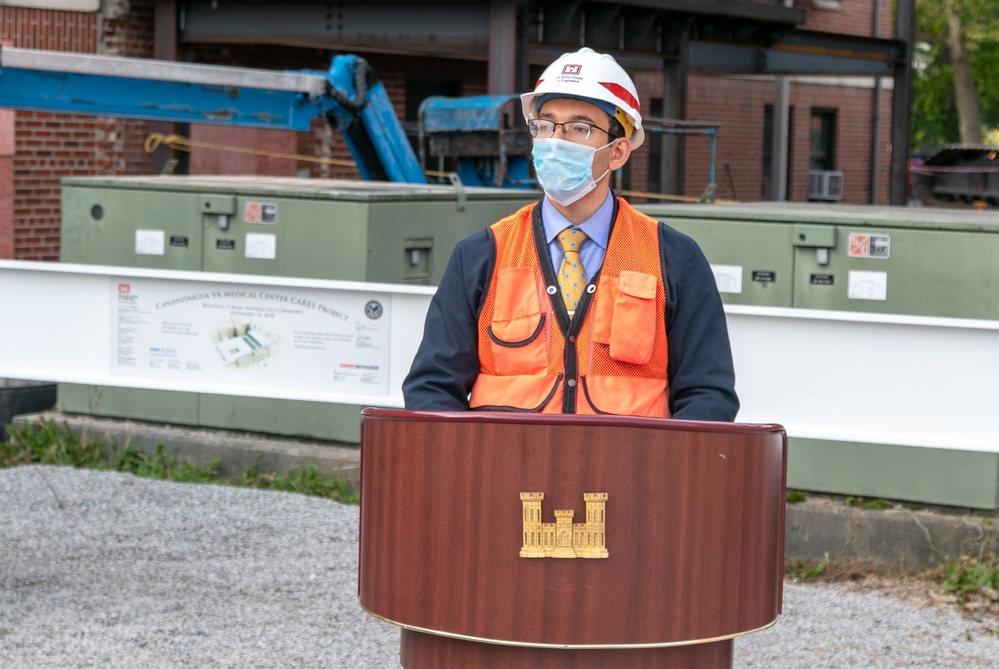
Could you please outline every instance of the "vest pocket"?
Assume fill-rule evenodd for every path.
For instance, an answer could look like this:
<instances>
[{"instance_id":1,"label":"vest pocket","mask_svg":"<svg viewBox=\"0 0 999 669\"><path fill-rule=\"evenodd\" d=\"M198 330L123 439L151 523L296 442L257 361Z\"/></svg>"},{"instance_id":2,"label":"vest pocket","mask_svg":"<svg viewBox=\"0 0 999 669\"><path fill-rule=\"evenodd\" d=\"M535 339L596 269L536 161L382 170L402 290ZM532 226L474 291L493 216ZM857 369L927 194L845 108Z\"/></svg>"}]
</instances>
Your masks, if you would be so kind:
<instances>
[{"instance_id":1,"label":"vest pocket","mask_svg":"<svg viewBox=\"0 0 999 669\"><path fill-rule=\"evenodd\" d=\"M508 377L480 374L471 391L469 405L471 409L482 410L499 410L533 412L560 412L562 401L561 383L563 374L531 375Z\"/></svg>"},{"instance_id":2,"label":"vest pocket","mask_svg":"<svg viewBox=\"0 0 999 669\"><path fill-rule=\"evenodd\" d=\"M656 284L655 276L636 272L624 271L620 276L614 304L610 348L609 352L612 359L632 364L646 364L651 358L655 332Z\"/></svg>"},{"instance_id":3,"label":"vest pocket","mask_svg":"<svg viewBox=\"0 0 999 669\"><path fill-rule=\"evenodd\" d=\"M541 336L546 320L545 315L538 314L530 316L494 323L486 328L491 343L494 362L497 373L501 375L513 375L538 373L547 369L547 355L545 349L546 338Z\"/></svg>"},{"instance_id":4,"label":"vest pocket","mask_svg":"<svg viewBox=\"0 0 999 669\"><path fill-rule=\"evenodd\" d=\"M608 345L609 356L615 361L641 365L649 362L652 354L657 324L656 301L657 281L654 275L624 270L619 277L607 277L601 281L593 335L594 341Z\"/></svg>"},{"instance_id":5,"label":"vest pocket","mask_svg":"<svg viewBox=\"0 0 999 669\"><path fill-rule=\"evenodd\" d=\"M584 401L577 401L577 412L581 414L587 413L654 417L671 418L668 404L668 386L665 379L633 377L627 376L590 376L581 378Z\"/></svg>"},{"instance_id":6,"label":"vest pocket","mask_svg":"<svg viewBox=\"0 0 999 669\"><path fill-rule=\"evenodd\" d=\"M537 296L536 282L533 271L529 268L513 267L500 270L497 276L496 296L492 323L487 326L487 333L490 341L496 374L503 375L541 374L548 368L545 331L546 315L542 314Z\"/></svg>"}]
</instances>

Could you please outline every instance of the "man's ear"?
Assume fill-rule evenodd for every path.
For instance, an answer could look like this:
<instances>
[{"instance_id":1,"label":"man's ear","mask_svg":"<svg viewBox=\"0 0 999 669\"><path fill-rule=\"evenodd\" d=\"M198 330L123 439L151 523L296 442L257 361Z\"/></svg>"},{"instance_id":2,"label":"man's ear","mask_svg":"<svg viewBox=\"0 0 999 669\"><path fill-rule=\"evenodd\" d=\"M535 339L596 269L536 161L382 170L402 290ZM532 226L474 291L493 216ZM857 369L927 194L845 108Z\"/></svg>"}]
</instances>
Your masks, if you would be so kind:
<instances>
[{"instance_id":1,"label":"man's ear","mask_svg":"<svg viewBox=\"0 0 999 669\"><path fill-rule=\"evenodd\" d=\"M614 170L618 170L626 164L630 156L632 148L630 140L626 138L620 138L616 140L611 148L611 154L609 164L609 169Z\"/></svg>"}]
</instances>

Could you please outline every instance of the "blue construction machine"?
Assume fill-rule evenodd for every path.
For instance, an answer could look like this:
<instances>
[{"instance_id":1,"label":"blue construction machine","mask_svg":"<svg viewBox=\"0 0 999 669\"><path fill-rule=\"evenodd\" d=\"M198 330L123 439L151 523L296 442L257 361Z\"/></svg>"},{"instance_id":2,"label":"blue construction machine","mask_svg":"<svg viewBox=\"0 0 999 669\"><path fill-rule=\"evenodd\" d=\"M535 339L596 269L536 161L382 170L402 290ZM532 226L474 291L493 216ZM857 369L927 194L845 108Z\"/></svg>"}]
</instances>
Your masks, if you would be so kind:
<instances>
[{"instance_id":1,"label":"blue construction machine","mask_svg":"<svg viewBox=\"0 0 999 669\"><path fill-rule=\"evenodd\" d=\"M277 71L3 47L0 51L0 107L174 122L305 131L318 116L341 132L363 179L423 184L427 182L426 174L379 78L364 59L355 55L335 55L328 70ZM437 159L439 170L430 174L440 180L457 173L465 186L533 187L528 174L529 136L522 123L515 123L510 104L516 96L436 98L424 102L418 134L422 160Z\"/></svg>"}]
</instances>

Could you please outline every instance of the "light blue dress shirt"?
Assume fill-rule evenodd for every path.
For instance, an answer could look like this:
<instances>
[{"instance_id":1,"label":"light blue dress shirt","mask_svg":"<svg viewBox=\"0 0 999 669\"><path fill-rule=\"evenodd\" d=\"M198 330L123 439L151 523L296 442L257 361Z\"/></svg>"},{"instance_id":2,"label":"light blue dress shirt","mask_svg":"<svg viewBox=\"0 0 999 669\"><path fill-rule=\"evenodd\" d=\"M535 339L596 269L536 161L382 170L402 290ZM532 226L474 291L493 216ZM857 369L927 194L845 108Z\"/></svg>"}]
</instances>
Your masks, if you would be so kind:
<instances>
[{"instance_id":1,"label":"light blue dress shirt","mask_svg":"<svg viewBox=\"0 0 999 669\"><path fill-rule=\"evenodd\" d=\"M600 268L606 252L614 206L613 192L608 191L606 199L590 218L578 225L573 225L544 197L542 204L542 220L550 254L554 269L557 273L563 262L564 253L556 237L565 227L574 227L583 231L589 238L580 251L580 256L588 283Z\"/></svg>"}]
</instances>

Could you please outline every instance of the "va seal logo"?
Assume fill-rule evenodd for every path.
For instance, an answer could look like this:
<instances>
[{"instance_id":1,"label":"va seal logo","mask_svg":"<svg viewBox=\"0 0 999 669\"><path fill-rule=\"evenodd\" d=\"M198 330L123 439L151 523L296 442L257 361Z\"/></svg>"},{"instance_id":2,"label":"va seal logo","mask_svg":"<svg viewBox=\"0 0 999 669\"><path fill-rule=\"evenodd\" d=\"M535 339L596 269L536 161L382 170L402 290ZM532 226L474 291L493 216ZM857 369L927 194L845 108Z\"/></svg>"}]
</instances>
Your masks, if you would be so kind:
<instances>
[{"instance_id":1,"label":"va seal logo","mask_svg":"<svg viewBox=\"0 0 999 669\"><path fill-rule=\"evenodd\" d=\"M375 320L380 318L384 312L383 307L379 301L369 301L365 306L365 315L370 319Z\"/></svg>"}]
</instances>

